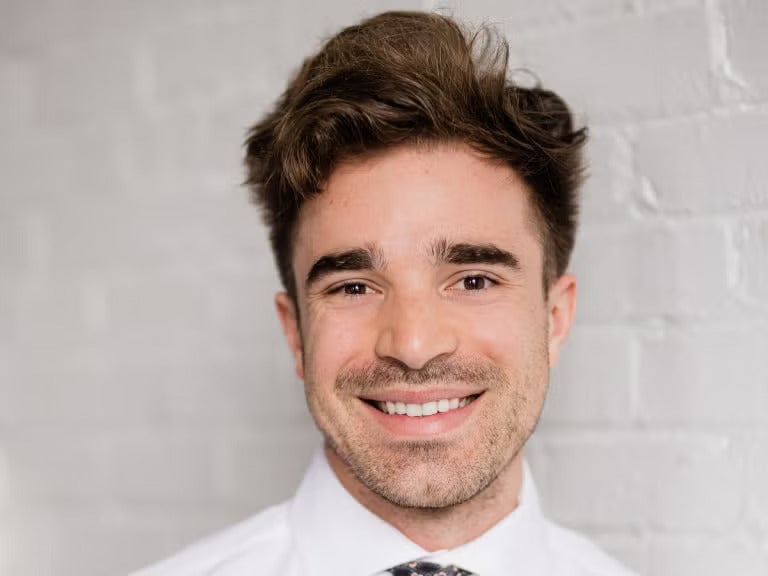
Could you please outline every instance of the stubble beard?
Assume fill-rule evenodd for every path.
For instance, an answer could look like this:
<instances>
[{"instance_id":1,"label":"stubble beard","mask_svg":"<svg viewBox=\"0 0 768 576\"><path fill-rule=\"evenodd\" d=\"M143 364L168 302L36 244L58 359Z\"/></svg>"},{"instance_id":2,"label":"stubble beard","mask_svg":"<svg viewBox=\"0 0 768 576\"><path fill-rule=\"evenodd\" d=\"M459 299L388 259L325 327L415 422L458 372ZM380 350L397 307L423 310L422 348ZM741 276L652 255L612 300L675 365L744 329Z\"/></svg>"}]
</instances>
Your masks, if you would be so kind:
<instances>
[{"instance_id":1,"label":"stubble beard","mask_svg":"<svg viewBox=\"0 0 768 576\"><path fill-rule=\"evenodd\" d=\"M515 458L536 426L547 387L548 370L534 369L514 381L499 367L490 363L472 360L431 362L417 372L381 360L364 367L348 369L340 373L336 379L333 398L317 395L315 387L308 377L305 382L308 405L327 445L365 487L385 500L399 507L437 510L451 508L475 498L489 487ZM483 413L465 437L437 440L388 441L358 426L352 414L359 413L358 397L398 385L417 386L463 382L481 386L487 390L480 400L485 403ZM340 399L347 409L340 411L334 399Z\"/></svg>"}]
</instances>

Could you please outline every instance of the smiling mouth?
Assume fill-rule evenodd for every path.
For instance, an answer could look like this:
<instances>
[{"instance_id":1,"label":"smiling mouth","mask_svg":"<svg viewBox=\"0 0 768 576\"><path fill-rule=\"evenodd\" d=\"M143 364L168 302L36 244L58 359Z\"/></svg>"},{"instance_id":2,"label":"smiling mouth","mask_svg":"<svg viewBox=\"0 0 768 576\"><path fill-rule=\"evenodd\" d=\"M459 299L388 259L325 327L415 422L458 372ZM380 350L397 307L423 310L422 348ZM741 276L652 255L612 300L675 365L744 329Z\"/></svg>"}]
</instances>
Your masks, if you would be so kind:
<instances>
[{"instance_id":1,"label":"smiling mouth","mask_svg":"<svg viewBox=\"0 0 768 576\"><path fill-rule=\"evenodd\" d=\"M463 408L478 398L482 394L476 394L460 398L441 399L420 404L390 401L363 400L367 403L382 412L389 415L404 415L410 417L416 417L431 416L435 414L449 412Z\"/></svg>"}]
</instances>

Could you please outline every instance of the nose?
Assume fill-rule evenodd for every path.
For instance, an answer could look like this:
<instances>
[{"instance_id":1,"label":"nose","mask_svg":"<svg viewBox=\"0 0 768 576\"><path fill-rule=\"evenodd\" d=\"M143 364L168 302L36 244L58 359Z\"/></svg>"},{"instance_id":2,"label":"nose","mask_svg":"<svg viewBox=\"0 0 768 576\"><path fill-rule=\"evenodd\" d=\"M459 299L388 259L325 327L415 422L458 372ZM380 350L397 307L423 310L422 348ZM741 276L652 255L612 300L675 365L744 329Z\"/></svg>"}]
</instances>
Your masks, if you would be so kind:
<instances>
[{"instance_id":1,"label":"nose","mask_svg":"<svg viewBox=\"0 0 768 576\"><path fill-rule=\"evenodd\" d=\"M457 350L459 341L458 335L448 313L441 304L427 297L399 297L391 296L380 311L380 327L375 350L378 357L404 365L413 370L419 370L431 361L439 357L450 355Z\"/></svg>"}]
</instances>

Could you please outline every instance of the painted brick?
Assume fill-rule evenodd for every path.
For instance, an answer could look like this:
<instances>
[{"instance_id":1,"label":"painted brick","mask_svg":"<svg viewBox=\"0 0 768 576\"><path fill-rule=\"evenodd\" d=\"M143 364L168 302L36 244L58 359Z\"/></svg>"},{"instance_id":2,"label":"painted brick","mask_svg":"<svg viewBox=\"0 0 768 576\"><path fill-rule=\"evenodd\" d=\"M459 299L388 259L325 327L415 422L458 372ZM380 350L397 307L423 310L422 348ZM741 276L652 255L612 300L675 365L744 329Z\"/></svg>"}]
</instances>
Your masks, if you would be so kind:
<instances>
[{"instance_id":1,"label":"painted brick","mask_svg":"<svg viewBox=\"0 0 768 576\"><path fill-rule=\"evenodd\" d=\"M710 423L729 424L764 422L768 406L768 392L762 359L768 346L768 331L760 326L753 328L711 328L696 330L676 330L663 337L649 338L641 343L639 366L639 403L642 417L649 422L696 424Z\"/></svg>"},{"instance_id":2,"label":"painted brick","mask_svg":"<svg viewBox=\"0 0 768 576\"><path fill-rule=\"evenodd\" d=\"M702 225L674 226L646 224L623 229L585 230L576 246L572 268L580 281L579 316L584 321L663 316L704 317L716 314L730 297L726 273L728 262L725 231L716 226Z\"/></svg>"},{"instance_id":3,"label":"painted brick","mask_svg":"<svg viewBox=\"0 0 768 576\"><path fill-rule=\"evenodd\" d=\"M205 199L199 197L193 205L172 205L168 202L145 203L129 198L98 199L61 206L52 213L31 214L42 220L51 245L47 267L52 273L70 277L96 273L117 281L133 273L140 278L149 274L167 278L200 276L203 267L207 267L212 283L219 283L223 278L247 280L272 272L271 256L266 240L257 226L258 220L245 195L232 191L230 195ZM244 224L241 234L226 230L225 224L237 222ZM23 229L22 234L28 236L28 231Z\"/></svg>"},{"instance_id":4,"label":"painted brick","mask_svg":"<svg viewBox=\"0 0 768 576\"><path fill-rule=\"evenodd\" d=\"M662 531L721 531L726 533L739 527L744 504L743 480L744 474L744 464L741 452L735 449L730 439L724 436L703 436L699 437L661 439L655 443L652 459L654 472L648 476L650 496L647 501L651 526Z\"/></svg>"},{"instance_id":5,"label":"painted brick","mask_svg":"<svg viewBox=\"0 0 768 576\"><path fill-rule=\"evenodd\" d=\"M6 441L4 439L0 445L0 534L3 534L6 529L8 518L8 509L10 505L10 466L7 455Z\"/></svg>"},{"instance_id":6,"label":"painted brick","mask_svg":"<svg viewBox=\"0 0 768 576\"><path fill-rule=\"evenodd\" d=\"M7 152L0 156L0 168L5 179L14 184L4 187L2 194L4 206L12 207L22 217L27 212L45 215L55 215L57 209L63 206L84 210L93 202L119 201L125 191L119 177L119 165L115 150L113 133L103 128L81 125L65 130L54 128L48 130L32 125L11 134L14 139L9 145ZM63 120L67 122L74 117L65 116Z\"/></svg>"},{"instance_id":7,"label":"painted brick","mask_svg":"<svg viewBox=\"0 0 768 576\"><path fill-rule=\"evenodd\" d=\"M23 511L24 502L33 502L36 506L45 505L53 509L62 504L88 504L105 498L109 493L104 444L100 439L88 435L68 434L42 429L34 432L29 432L23 437L6 437L3 442L8 466L6 487L10 494L12 503Z\"/></svg>"},{"instance_id":8,"label":"painted brick","mask_svg":"<svg viewBox=\"0 0 768 576\"><path fill-rule=\"evenodd\" d=\"M626 223L630 219L633 203L633 190L635 186L633 159L628 141L618 133L599 129L590 129L587 147L588 176L582 189L580 218L581 226L588 230L604 225L617 225Z\"/></svg>"},{"instance_id":9,"label":"painted brick","mask_svg":"<svg viewBox=\"0 0 768 576\"><path fill-rule=\"evenodd\" d=\"M765 488L768 484L768 459L766 455L768 451L768 435L764 431L759 433L751 432L738 444L744 453L745 479L745 496L746 500L744 526L757 534L765 534L768 529L768 492Z\"/></svg>"},{"instance_id":10,"label":"painted brick","mask_svg":"<svg viewBox=\"0 0 768 576\"><path fill-rule=\"evenodd\" d=\"M371 1L362 6L352 5L346 0L314 5L292 0L275 4L255 3L240 3L228 10L209 9L197 18L191 19L171 28L161 29L148 36L148 45L153 57L157 97L160 102L173 102L191 95L195 97L247 93L254 90L263 92L270 85L283 86L288 75L321 41L323 37L365 15L388 9L418 9L423 4L417 0L399 0L395 2ZM250 31L265 21L269 21L270 34L255 34ZM262 58L256 66L253 54L269 54L270 58Z\"/></svg>"},{"instance_id":11,"label":"painted brick","mask_svg":"<svg viewBox=\"0 0 768 576\"><path fill-rule=\"evenodd\" d=\"M728 50L731 63L740 80L746 83L747 87L752 94L764 97L768 94L768 63L764 56L768 47L765 31L768 26L768 5L760 0L731 0L722 4L726 17L726 23Z\"/></svg>"},{"instance_id":12,"label":"painted brick","mask_svg":"<svg viewBox=\"0 0 768 576\"><path fill-rule=\"evenodd\" d=\"M657 13L677 9L684 7L689 7L700 3L699 0L638 0L637 3L638 11L653 11Z\"/></svg>"},{"instance_id":13,"label":"painted brick","mask_svg":"<svg viewBox=\"0 0 768 576\"><path fill-rule=\"evenodd\" d=\"M0 126L5 133L13 127L20 127L30 120L29 106L34 90L34 79L29 66L27 62L20 58L3 57L0 51ZM0 146L6 143L1 142Z\"/></svg>"},{"instance_id":14,"label":"painted brick","mask_svg":"<svg viewBox=\"0 0 768 576\"><path fill-rule=\"evenodd\" d=\"M263 91L270 81L283 83L282 77L289 68L286 58L286 48L283 35L244 34L245 21L230 19L220 15L214 15L209 19L197 18L188 20L170 28L151 31L147 36L145 51L149 54L144 62L154 90L153 96L158 102L169 105L192 98L196 100L219 98L226 94L252 90ZM275 58L254 65L253 54L267 52L274 54ZM276 28L286 28L278 19L272 22Z\"/></svg>"},{"instance_id":15,"label":"painted brick","mask_svg":"<svg viewBox=\"0 0 768 576\"><path fill-rule=\"evenodd\" d=\"M131 504L120 508L122 524L141 534L143 526L147 525L158 534L157 541L150 546L145 545L140 547L120 546L120 558L125 560L126 569L120 573L129 573L160 561L204 539L212 534L235 525L258 511L251 503L244 503L245 499L235 502L218 501L212 504L201 501L192 506L180 504L174 506L142 505ZM253 485L246 496L253 496Z\"/></svg>"},{"instance_id":16,"label":"painted brick","mask_svg":"<svg viewBox=\"0 0 768 576\"><path fill-rule=\"evenodd\" d=\"M763 576L768 568L768 556L759 544L745 537L733 536L689 535L659 535L651 537L650 554L651 567L648 573L654 576L678 576L682 574L695 574L699 576L721 576L725 574L737 574L741 576Z\"/></svg>"},{"instance_id":17,"label":"painted brick","mask_svg":"<svg viewBox=\"0 0 768 576\"><path fill-rule=\"evenodd\" d=\"M542 423L580 422L585 423L614 423L628 421L631 415L631 402L630 385L632 364L631 359L632 338L629 332L619 329L607 329L577 325L569 337L559 363L553 373Z\"/></svg>"},{"instance_id":18,"label":"painted brick","mask_svg":"<svg viewBox=\"0 0 768 576\"><path fill-rule=\"evenodd\" d=\"M263 429L273 428L280 429L295 425L305 425L309 420L303 385L293 374L292 363L282 341L265 347L265 338L254 337L247 339L232 340L227 354L213 360L211 353L199 353L197 346L189 346L190 350L195 350L199 357L185 365L177 365L167 383L163 395L167 400L169 418L178 425L193 426L210 426L214 423L222 426L250 428L258 421ZM259 352L254 352L249 363L231 364L238 358L244 355L249 344ZM218 346L221 350L227 347L220 339ZM269 379L263 376L269 372Z\"/></svg>"},{"instance_id":19,"label":"painted brick","mask_svg":"<svg viewBox=\"0 0 768 576\"><path fill-rule=\"evenodd\" d=\"M569 2L562 0L543 0L534 4L517 1L483 0L468 2L453 0L427 2L431 8L443 12L453 14L463 19L478 23L489 22L503 27L508 30L528 31L532 28L549 27L595 18L618 16L634 10L635 0L582 0Z\"/></svg>"},{"instance_id":20,"label":"painted brick","mask_svg":"<svg viewBox=\"0 0 768 576\"><path fill-rule=\"evenodd\" d=\"M49 127L88 125L97 126L101 129L118 115L134 113L140 108L134 94L139 62L132 40L104 35L96 40L86 37L62 44L40 56L36 63L37 89L32 110L37 120Z\"/></svg>"},{"instance_id":21,"label":"painted brick","mask_svg":"<svg viewBox=\"0 0 768 576\"><path fill-rule=\"evenodd\" d=\"M120 163L121 178L125 180L131 196L150 204L161 199L178 207L177 190L185 190L190 199L215 200L220 205L236 204L243 213L253 216L257 213L244 202L247 197L245 188L241 186L243 175L241 156L246 130L261 113L266 112L271 94L251 93L222 102L215 99L194 105L181 105L164 108L162 112L123 122L117 127L118 141L114 147Z\"/></svg>"},{"instance_id":22,"label":"painted brick","mask_svg":"<svg viewBox=\"0 0 768 576\"><path fill-rule=\"evenodd\" d=\"M136 551L159 552L167 547L167 530L158 528L145 520L140 524L127 522L107 507L84 506L80 504L77 508L57 508L46 510L28 510L26 514L15 521L13 534L4 544L8 574L33 574L37 576L55 576L63 574L81 575L115 573L125 574L135 566ZM104 534L112 535L105 539Z\"/></svg>"},{"instance_id":23,"label":"painted brick","mask_svg":"<svg viewBox=\"0 0 768 576\"><path fill-rule=\"evenodd\" d=\"M9 207L0 214L0 266L9 277L12 273L16 277L23 273L26 264L24 252L26 247L24 242L23 225L15 212L11 212Z\"/></svg>"},{"instance_id":24,"label":"painted brick","mask_svg":"<svg viewBox=\"0 0 768 576\"><path fill-rule=\"evenodd\" d=\"M36 6L36 10L30 10L28 4L22 0L6 0L3 4L3 17L0 21L0 48L5 52L16 52L40 47L48 34L61 28L56 26L56 16L64 12L62 3L51 0L40 0ZM60 41L61 36L53 36ZM61 8L56 10L57 5Z\"/></svg>"},{"instance_id":25,"label":"painted brick","mask_svg":"<svg viewBox=\"0 0 768 576\"><path fill-rule=\"evenodd\" d=\"M744 224L740 230L739 240L741 253L741 281L745 292L748 298L768 308L768 220L756 220Z\"/></svg>"},{"instance_id":26,"label":"painted brick","mask_svg":"<svg viewBox=\"0 0 768 576\"><path fill-rule=\"evenodd\" d=\"M707 21L702 7L692 7L664 13L650 13L640 17L619 19L582 26L577 25L528 38L512 39L514 64L535 71L545 84L559 91L577 111L585 111L590 122L633 121L648 117L703 110L714 103L716 98L708 56Z\"/></svg>"},{"instance_id":27,"label":"painted brick","mask_svg":"<svg viewBox=\"0 0 768 576\"><path fill-rule=\"evenodd\" d=\"M57 46L86 37L93 42L93 37L106 33L112 36L121 32L134 31L159 19L164 12L163 6L173 5L175 15L178 19L180 11L180 2L166 0L162 5L142 0L131 2L130 7L118 3L106 4L97 0L79 0L75 2L62 2L58 0L36 0L34 7L23 0L4 0L3 5L3 18L0 22L0 45L7 51L38 54L55 45ZM190 0L185 10L190 11L194 0ZM154 11L150 8L154 4Z\"/></svg>"},{"instance_id":28,"label":"painted brick","mask_svg":"<svg viewBox=\"0 0 768 576\"><path fill-rule=\"evenodd\" d=\"M764 150L768 149L768 114L743 113L709 119L670 123L641 131L636 144L637 166L641 178L647 179L655 193L658 210L671 213L698 213L768 205L768 188L764 185L768 177L768 165L764 160Z\"/></svg>"},{"instance_id":29,"label":"painted brick","mask_svg":"<svg viewBox=\"0 0 768 576\"><path fill-rule=\"evenodd\" d=\"M610 432L598 437L580 438L549 434L539 435L535 447L538 469L546 470L544 474L536 477L545 509L564 524L579 528L607 529L620 527L636 529L648 522L649 480L637 463L650 461L655 453L652 447L641 443L618 442L611 439ZM568 478L567 483L559 482L563 478Z\"/></svg>"},{"instance_id":30,"label":"painted brick","mask_svg":"<svg viewBox=\"0 0 768 576\"><path fill-rule=\"evenodd\" d=\"M112 498L124 503L140 503L173 504L199 502L212 502L221 497L220 490L218 457L215 442L205 434L176 431L146 429L115 433L106 438L109 445L105 460Z\"/></svg>"},{"instance_id":31,"label":"painted brick","mask_svg":"<svg viewBox=\"0 0 768 576\"><path fill-rule=\"evenodd\" d=\"M16 315L15 328L6 369L10 376L4 395L11 401L0 405L0 421L19 426L45 425L75 427L142 421L148 423L161 417L156 394L148 393L156 384L164 361L162 349L120 348L129 341L121 330L106 334L87 324L87 306L81 285L58 282L56 291L39 286L31 288L20 285L13 295ZM145 349L146 357L140 356Z\"/></svg>"},{"instance_id":32,"label":"painted brick","mask_svg":"<svg viewBox=\"0 0 768 576\"><path fill-rule=\"evenodd\" d=\"M322 441L312 422L307 418L303 424L295 423L290 431L278 430L259 433L239 434L226 439L221 447L223 451L222 472L224 493L226 498L247 504L247 508L260 509L288 498L294 493L310 461L312 453L322 445ZM258 493L248 487L260 486ZM285 454L291 454L292 458L286 458Z\"/></svg>"},{"instance_id":33,"label":"painted brick","mask_svg":"<svg viewBox=\"0 0 768 576\"><path fill-rule=\"evenodd\" d=\"M579 528L605 531L621 527L635 531L647 526L662 531L714 529L726 530L737 525L744 506L742 452L733 449L728 437L718 436L681 437L657 435L645 437L624 434L620 436L606 432L577 435L552 432L541 434L535 446L537 465L545 470L544 481L540 486L546 506L561 522ZM569 478L567 483L558 482L562 478Z\"/></svg>"}]
</instances>

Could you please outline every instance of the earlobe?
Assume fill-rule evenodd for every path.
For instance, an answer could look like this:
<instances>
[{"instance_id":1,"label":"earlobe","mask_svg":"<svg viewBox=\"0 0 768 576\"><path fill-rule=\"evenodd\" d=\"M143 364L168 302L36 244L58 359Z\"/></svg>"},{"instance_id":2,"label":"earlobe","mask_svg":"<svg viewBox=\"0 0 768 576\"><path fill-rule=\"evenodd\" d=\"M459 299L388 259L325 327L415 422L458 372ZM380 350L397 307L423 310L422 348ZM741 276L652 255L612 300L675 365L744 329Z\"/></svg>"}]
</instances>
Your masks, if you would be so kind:
<instances>
[{"instance_id":1,"label":"earlobe","mask_svg":"<svg viewBox=\"0 0 768 576\"><path fill-rule=\"evenodd\" d=\"M300 379L304 380L302 339L298 320L298 316L294 302L285 292L281 292L275 295L275 303L277 311L286 340L294 358L296 373Z\"/></svg>"},{"instance_id":2,"label":"earlobe","mask_svg":"<svg viewBox=\"0 0 768 576\"><path fill-rule=\"evenodd\" d=\"M576 303L576 278L570 274L564 274L550 288L548 300L548 317L549 325L548 340L550 369L557 363L563 345L567 337L573 322Z\"/></svg>"}]
</instances>

